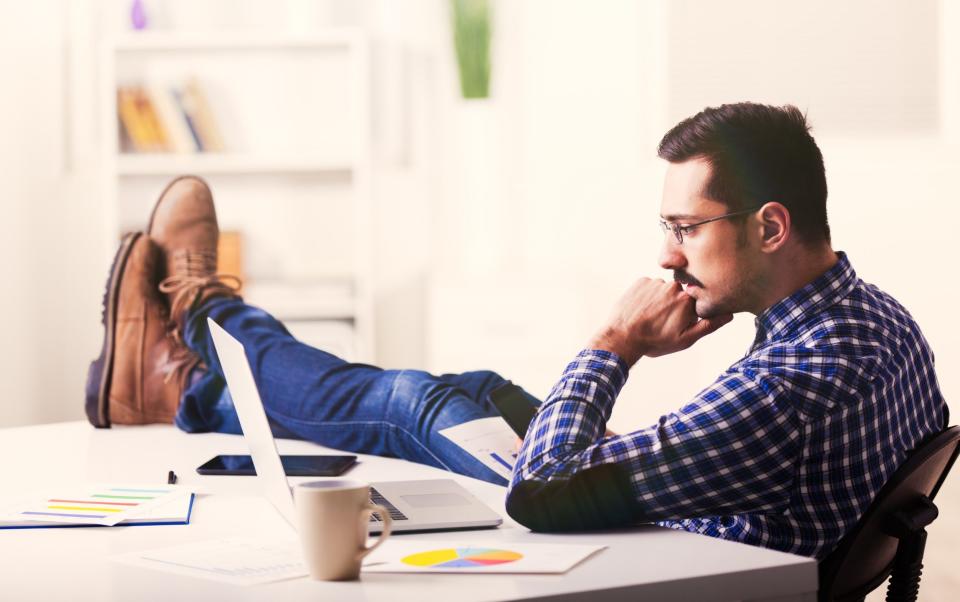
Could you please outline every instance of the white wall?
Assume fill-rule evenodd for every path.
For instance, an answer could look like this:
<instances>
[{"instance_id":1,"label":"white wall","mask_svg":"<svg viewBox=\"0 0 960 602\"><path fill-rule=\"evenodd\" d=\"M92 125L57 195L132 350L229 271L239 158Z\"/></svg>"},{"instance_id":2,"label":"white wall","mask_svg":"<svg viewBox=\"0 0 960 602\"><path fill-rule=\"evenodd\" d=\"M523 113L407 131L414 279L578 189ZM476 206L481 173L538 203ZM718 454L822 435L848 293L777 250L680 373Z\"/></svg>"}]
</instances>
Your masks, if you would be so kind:
<instances>
[{"instance_id":1,"label":"white wall","mask_svg":"<svg viewBox=\"0 0 960 602\"><path fill-rule=\"evenodd\" d=\"M67 99L74 83L69 65L79 57L68 52L71 29L65 1L43 0L29 3L3 2L0 6L0 69L6 82L0 100L0 204L5 216L0 221L0 246L4 294L0 300L0 315L4 315L5 333L0 359L0 425L55 421L80 416L84 372L98 331L98 290L105 277L99 234L86 224L97 223L99 212L84 155L74 150L88 148L76 136L85 134Z\"/></svg>"},{"instance_id":2,"label":"white wall","mask_svg":"<svg viewBox=\"0 0 960 602\"><path fill-rule=\"evenodd\" d=\"M667 127L705 107L742 100L796 104L806 111L825 156L830 194L828 206L836 248L847 251L862 277L893 293L913 312L937 354L942 389L949 400L960 390L960 382L949 368L960 359L951 342L960 334L956 321L944 318L959 286L947 275L954 272L951 235L923 225L927 215L944 224L957 217L950 175L959 158L956 146L957 89L956 10L932 0L907 5L897 2L803 3L783 12L782 5L759 0L591 3L543 0L501 6L519 21L517 38L504 40L522 71L510 83L522 88L520 101L508 107L517 126L504 141L503 153L521 151L510 187L523 237L508 243L511 253L503 276L461 274L438 289L434 307L432 367L440 371L490 365L542 395L633 277L662 274L655 263L661 237L655 225L664 165L654 157L656 146ZM614 412L613 427L624 430L645 425L681 405L746 350L752 339L753 317L745 315L685 353L639 362ZM483 296L501 281L527 297L511 305ZM480 317L465 325L455 320L471 312Z\"/></svg>"},{"instance_id":3,"label":"white wall","mask_svg":"<svg viewBox=\"0 0 960 602\"><path fill-rule=\"evenodd\" d=\"M655 223L663 168L654 151L661 134L679 118L708 105L744 98L772 102L793 101L806 108L827 160L831 215L837 246L849 252L862 276L900 297L925 329L942 367L957 363L955 321L944 319L945 304L957 291L950 275L951 237L919 220L932 214L940 224L953 219L951 170L956 161L958 78L957 11L948 5L926 0L905 11L899 3L857 1L836 9L821 2L792 8L789 22L758 0L719 4L693 1L593 3L539 0L499 3L496 13L494 95L503 232L489 244L497 253L492 269L465 268L455 196L457 89L444 1L420 0L403 4L372 0L363 4L326 2L321 17L368 27L375 39L374 116L378 361L387 366L449 370L492 367L542 395L633 277L660 274L655 262L659 236ZM2 69L18 91L0 97L3 206L10 219L2 220L3 277L12 292L0 304L10 318L0 387L13 402L0 406L0 425L79 418L86 365L99 348L99 303L109 242L98 237L101 210L95 189L96 98L88 84L96 78L90 33L116 16L116 2L46 0L32 3L3 2ZM614 416L618 429L641 425L678 406L747 348L753 321L746 315L685 354L640 363ZM273 11L271 3L244 2L231 19ZM960 386L952 370L940 371L948 399ZM196 25L206 27L223 11L209 9ZM741 16L759 10L764 28ZM843 73L827 69L842 52ZM494 290L507 290L495 304L488 300ZM273 19L283 27L287 12Z\"/></svg>"}]
</instances>

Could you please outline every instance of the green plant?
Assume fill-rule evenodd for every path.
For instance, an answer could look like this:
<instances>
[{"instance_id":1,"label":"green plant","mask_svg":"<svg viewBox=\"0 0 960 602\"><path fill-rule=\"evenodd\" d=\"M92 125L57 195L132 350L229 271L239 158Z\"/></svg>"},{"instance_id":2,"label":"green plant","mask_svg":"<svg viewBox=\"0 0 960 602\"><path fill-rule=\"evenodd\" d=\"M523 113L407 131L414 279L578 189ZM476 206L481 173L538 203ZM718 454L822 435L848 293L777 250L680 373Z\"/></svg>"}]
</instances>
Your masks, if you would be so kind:
<instances>
[{"instance_id":1,"label":"green plant","mask_svg":"<svg viewBox=\"0 0 960 602\"><path fill-rule=\"evenodd\" d=\"M454 44L457 58L462 96L466 99L489 97L490 66L490 43L491 35L490 8L488 0L451 0Z\"/></svg>"}]
</instances>

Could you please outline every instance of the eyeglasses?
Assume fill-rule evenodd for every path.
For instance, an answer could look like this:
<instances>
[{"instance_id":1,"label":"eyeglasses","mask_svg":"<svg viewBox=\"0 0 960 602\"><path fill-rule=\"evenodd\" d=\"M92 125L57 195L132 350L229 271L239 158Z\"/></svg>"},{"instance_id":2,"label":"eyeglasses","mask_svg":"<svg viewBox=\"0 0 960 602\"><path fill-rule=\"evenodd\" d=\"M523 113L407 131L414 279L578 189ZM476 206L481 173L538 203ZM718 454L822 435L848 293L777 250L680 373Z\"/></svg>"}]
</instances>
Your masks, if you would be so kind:
<instances>
[{"instance_id":1,"label":"eyeglasses","mask_svg":"<svg viewBox=\"0 0 960 602\"><path fill-rule=\"evenodd\" d=\"M695 223L682 225L661 220L659 221L661 229L665 235L668 231L673 233L678 244L682 244L684 240L684 235L689 234L697 227L709 223L741 215L752 213L760 209L763 205L739 211L729 213L700 221Z\"/></svg>"}]
</instances>

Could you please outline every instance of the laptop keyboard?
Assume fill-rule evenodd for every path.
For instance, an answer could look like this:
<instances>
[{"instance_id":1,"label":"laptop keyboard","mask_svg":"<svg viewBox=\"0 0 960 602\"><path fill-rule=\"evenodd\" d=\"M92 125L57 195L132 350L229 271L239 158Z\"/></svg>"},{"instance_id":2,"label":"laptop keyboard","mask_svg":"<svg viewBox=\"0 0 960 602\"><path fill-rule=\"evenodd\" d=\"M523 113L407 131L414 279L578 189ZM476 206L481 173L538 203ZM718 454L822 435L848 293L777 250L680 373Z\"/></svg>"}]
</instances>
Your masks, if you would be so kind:
<instances>
[{"instance_id":1,"label":"laptop keyboard","mask_svg":"<svg viewBox=\"0 0 960 602\"><path fill-rule=\"evenodd\" d=\"M391 519L396 521L401 520L408 520L408 518L398 509L377 491L374 487L370 487L371 497L371 502L378 505L381 505L387 508ZM380 517L376 514L371 514L370 518L370 522L381 522Z\"/></svg>"}]
</instances>

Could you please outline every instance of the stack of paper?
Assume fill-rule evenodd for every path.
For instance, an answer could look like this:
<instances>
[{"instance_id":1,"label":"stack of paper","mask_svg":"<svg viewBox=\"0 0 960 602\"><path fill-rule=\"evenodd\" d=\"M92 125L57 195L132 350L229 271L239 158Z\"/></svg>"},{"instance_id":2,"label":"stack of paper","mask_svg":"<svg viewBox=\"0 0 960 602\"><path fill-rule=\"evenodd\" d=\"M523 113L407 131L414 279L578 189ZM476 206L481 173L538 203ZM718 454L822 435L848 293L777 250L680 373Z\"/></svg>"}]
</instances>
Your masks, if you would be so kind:
<instances>
[{"instance_id":1,"label":"stack of paper","mask_svg":"<svg viewBox=\"0 0 960 602\"><path fill-rule=\"evenodd\" d=\"M474 573L553 574L566 572L606 546L535 543L467 541L452 546L450 542L398 538L387 541L368 557L362 567L362 572L407 573ZM114 557L115 561L168 572L206 578L238 585L251 585L306 576L308 572L302 560L300 543L295 539L262 540L250 537L232 537L216 540L201 541Z\"/></svg>"}]
</instances>

